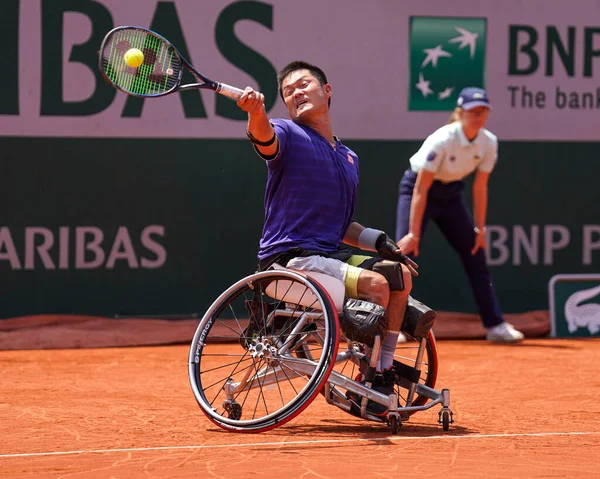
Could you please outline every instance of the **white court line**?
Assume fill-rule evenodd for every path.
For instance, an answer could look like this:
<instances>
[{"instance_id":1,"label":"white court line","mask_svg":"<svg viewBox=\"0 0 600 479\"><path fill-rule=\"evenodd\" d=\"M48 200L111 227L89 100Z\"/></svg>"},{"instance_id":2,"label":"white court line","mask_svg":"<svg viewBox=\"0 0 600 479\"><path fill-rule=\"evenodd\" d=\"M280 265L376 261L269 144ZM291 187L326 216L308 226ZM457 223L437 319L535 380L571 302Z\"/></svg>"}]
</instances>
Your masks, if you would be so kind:
<instances>
[{"instance_id":1,"label":"white court line","mask_svg":"<svg viewBox=\"0 0 600 479\"><path fill-rule=\"evenodd\" d=\"M0 454L0 458L10 458L44 456L77 455L80 454L94 454L149 451L171 450L194 449L192 450L205 449L245 447L284 446L318 444L356 443L366 442L416 440L449 439L505 438L520 437L576 436L600 435L600 431L596 432L557 432L535 433L491 434L452 435L448 434L433 436L400 436L365 438L297 441L265 442L238 444L195 445L185 446L166 446L131 448L86 450L7 454Z\"/></svg>"}]
</instances>

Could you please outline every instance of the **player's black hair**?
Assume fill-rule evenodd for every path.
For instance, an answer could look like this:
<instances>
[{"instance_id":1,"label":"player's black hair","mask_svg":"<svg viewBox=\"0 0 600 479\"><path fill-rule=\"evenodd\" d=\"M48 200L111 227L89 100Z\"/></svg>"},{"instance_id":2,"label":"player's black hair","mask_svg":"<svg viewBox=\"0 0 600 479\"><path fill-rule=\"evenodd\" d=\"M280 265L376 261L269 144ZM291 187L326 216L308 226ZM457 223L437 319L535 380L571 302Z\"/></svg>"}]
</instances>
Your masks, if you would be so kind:
<instances>
[{"instance_id":1,"label":"player's black hair","mask_svg":"<svg viewBox=\"0 0 600 479\"><path fill-rule=\"evenodd\" d=\"M328 83L327 78L323 70L316 66L303 61L293 61L281 69L277 75L277 82L279 93L283 100L282 83L285 78L292 73L299 70L308 70L319 82L322 87ZM330 106L331 100L329 97L328 106Z\"/></svg>"}]
</instances>

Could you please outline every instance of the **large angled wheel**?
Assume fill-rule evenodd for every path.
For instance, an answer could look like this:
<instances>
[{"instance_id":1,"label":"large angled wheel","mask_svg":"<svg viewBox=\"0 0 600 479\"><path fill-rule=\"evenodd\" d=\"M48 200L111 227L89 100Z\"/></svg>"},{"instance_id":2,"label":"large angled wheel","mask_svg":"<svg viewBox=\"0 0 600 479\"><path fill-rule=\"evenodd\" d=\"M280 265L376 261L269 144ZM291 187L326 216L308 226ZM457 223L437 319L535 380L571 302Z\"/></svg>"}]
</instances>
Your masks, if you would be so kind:
<instances>
[{"instance_id":1,"label":"large angled wheel","mask_svg":"<svg viewBox=\"0 0 600 479\"><path fill-rule=\"evenodd\" d=\"M276 270L253 274L239 281L226 290L210 307L200 322L191 345L189 357L189 378L194 395L200 407L210 420L225 429L243 432L262 432L283 424L292 419L308 406L322 388L334 366L339 340L338 320L332 301L322 287L312 279L290 271Z\"/></svg>"}]
</instances>

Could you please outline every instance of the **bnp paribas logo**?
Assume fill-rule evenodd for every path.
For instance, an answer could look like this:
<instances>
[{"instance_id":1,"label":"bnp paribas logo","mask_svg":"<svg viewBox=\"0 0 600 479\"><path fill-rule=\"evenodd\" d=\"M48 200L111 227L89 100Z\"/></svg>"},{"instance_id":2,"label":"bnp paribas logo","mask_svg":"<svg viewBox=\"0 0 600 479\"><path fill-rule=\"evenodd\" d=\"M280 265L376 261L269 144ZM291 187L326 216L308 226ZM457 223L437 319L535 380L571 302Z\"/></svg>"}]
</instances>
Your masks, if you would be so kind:
<instances>
[{"instance_id":1,"label":"bnp paribas logo","mask_svg":"<svg viewBox=\"0 0 600 479\"><path fill-rule=\"evenodd\" d=\"M449 111L454 109L458 93L466 86L485 88L484 80L485 76L486 18L436 17L410 17L410 70L409 111Z\"/></svg>"}]
</instances>

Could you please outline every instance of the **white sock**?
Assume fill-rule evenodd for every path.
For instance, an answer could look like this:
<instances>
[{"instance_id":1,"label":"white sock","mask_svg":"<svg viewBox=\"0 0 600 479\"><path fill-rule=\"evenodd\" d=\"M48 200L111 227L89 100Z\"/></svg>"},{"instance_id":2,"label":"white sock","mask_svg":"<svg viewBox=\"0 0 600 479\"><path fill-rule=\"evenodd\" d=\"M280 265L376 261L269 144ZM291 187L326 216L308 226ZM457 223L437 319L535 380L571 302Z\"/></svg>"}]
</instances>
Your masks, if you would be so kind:
<instances>
[{"instance_id":1,"label":"white sock","mask_svg":"<svg viewBox=\"0 0 600 479\"><path fill-rule=\"evenodd\" d=\"M388 369L393 365L394 355L396 348L397 342L400 332L388 330L388 331L382 343L380 356L381 360L381 364L382 370Z\"/></svg>"}]
</instances>

